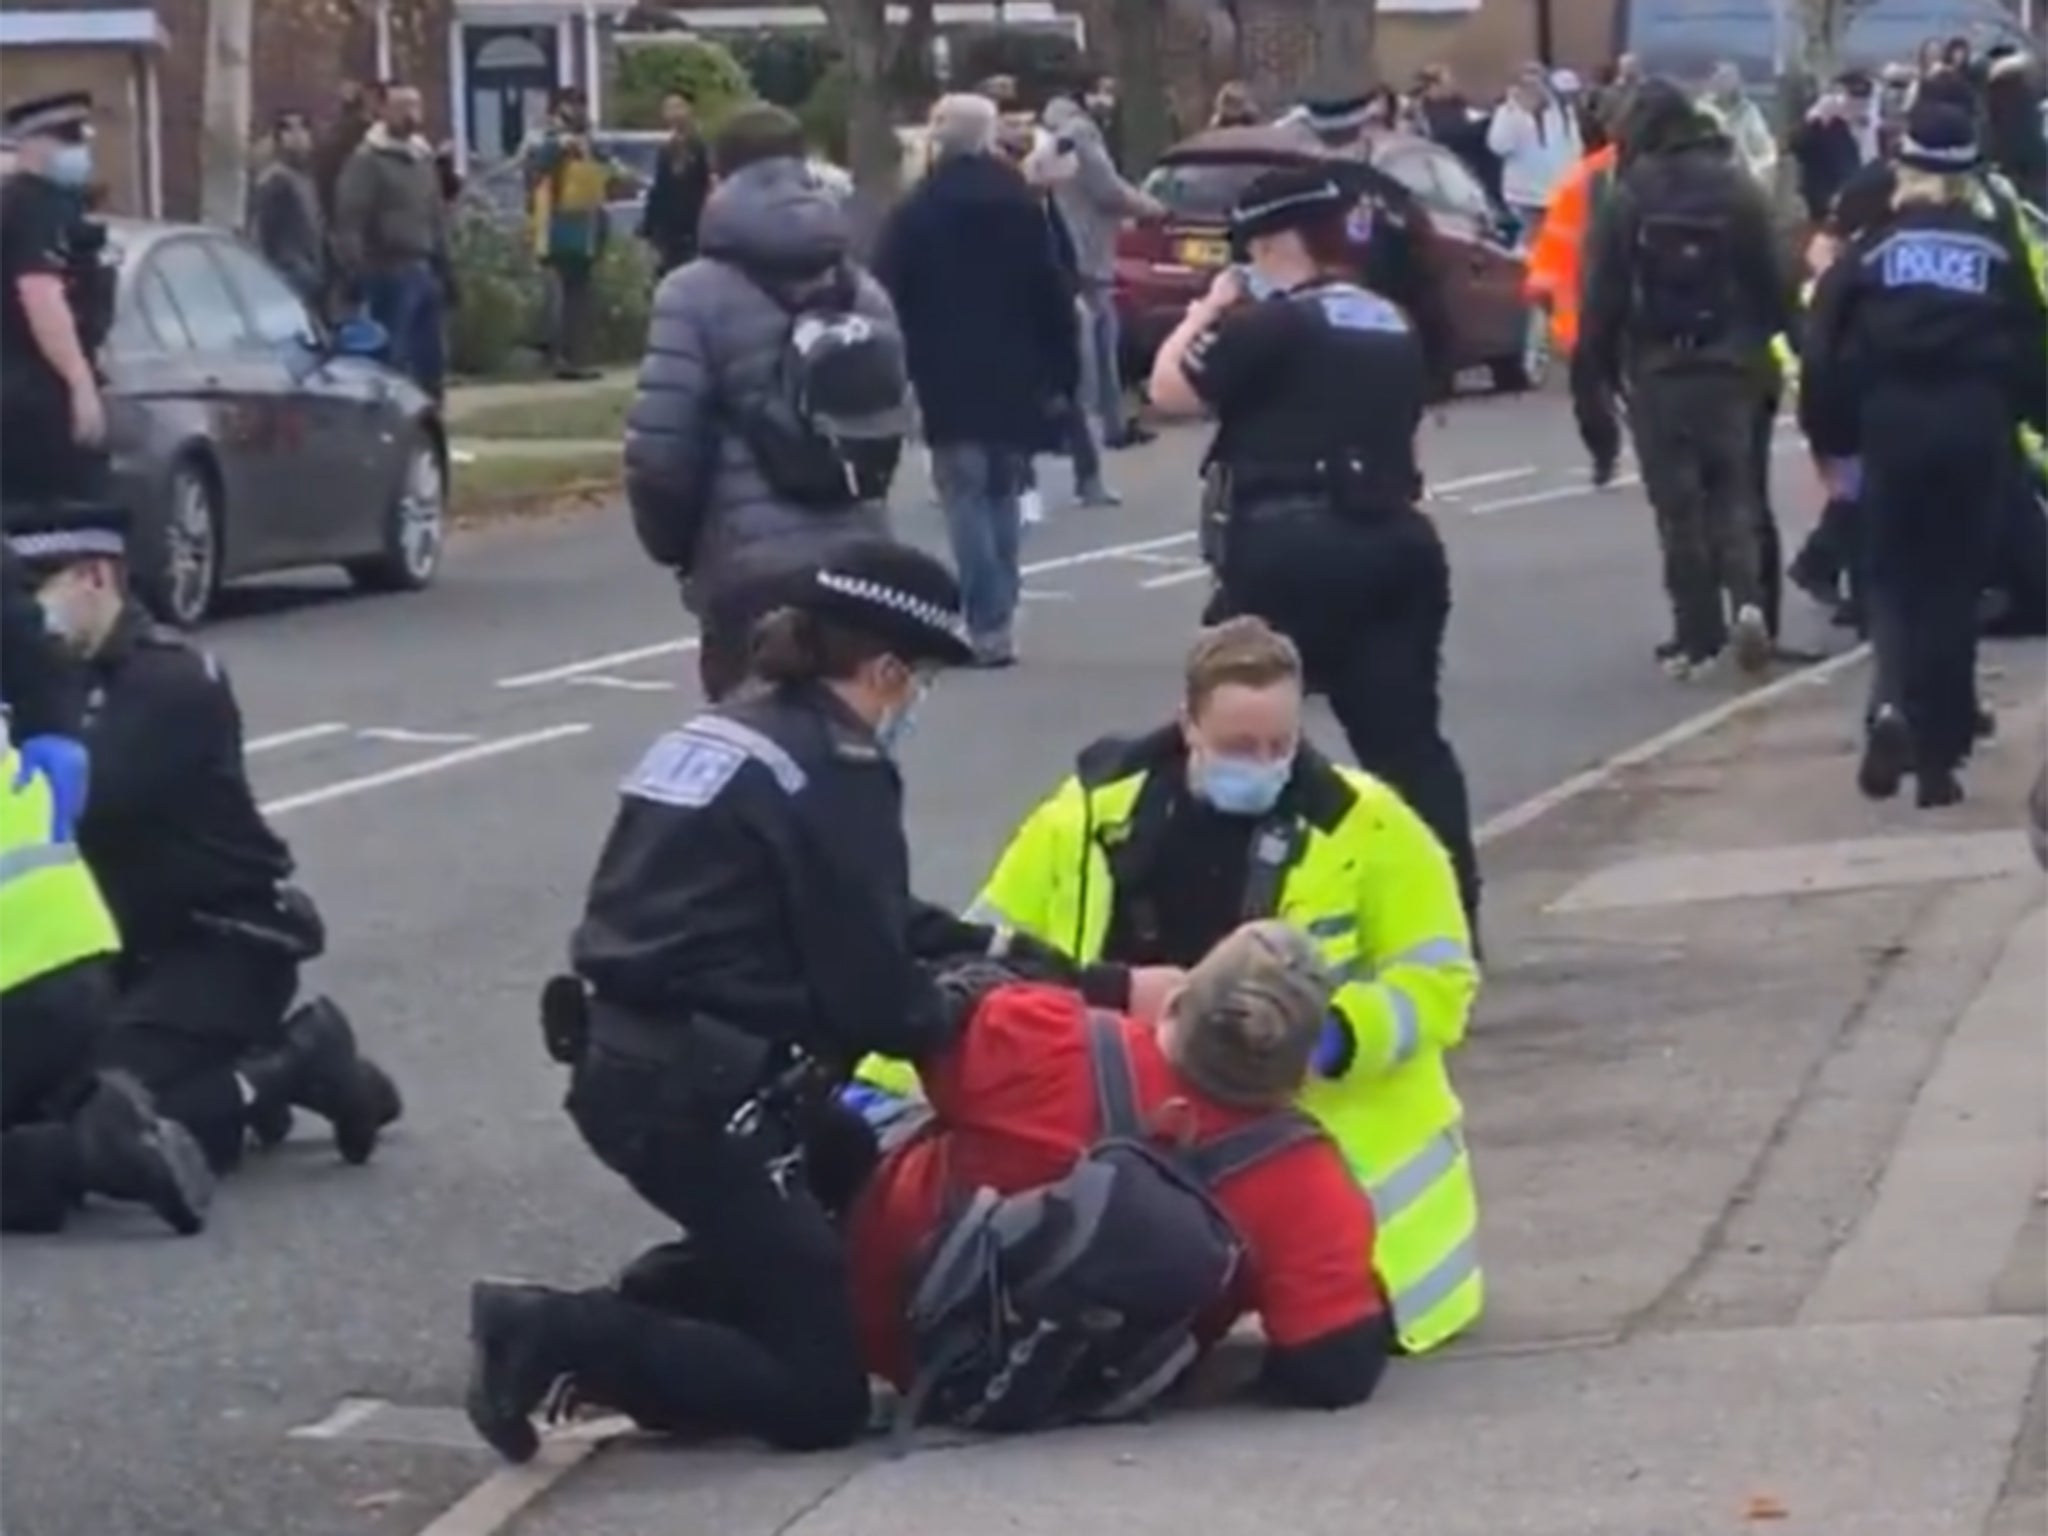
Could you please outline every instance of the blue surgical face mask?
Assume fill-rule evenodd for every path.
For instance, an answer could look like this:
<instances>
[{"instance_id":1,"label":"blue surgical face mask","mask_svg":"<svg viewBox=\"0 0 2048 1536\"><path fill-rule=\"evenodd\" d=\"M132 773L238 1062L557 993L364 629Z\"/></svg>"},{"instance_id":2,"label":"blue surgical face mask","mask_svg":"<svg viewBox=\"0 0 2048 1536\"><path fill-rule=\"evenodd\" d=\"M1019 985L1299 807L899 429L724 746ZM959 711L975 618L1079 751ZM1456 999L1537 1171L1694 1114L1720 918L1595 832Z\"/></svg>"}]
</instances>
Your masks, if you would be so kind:
<instances>
[{"instance_id":1,"label":"blue surgical face mask","mask_svg":"<svg viewBox=\"0 0 2048 1536\"><path fill-rule=\"evenodd\" d=\"M1255 267L1249 264L1239 264L1236 269L1240 282L1249 298L1255 302L1262 302L1283 292L1282 286L1263 274Z\"/></svg>"},{"instance_id":2,"label":"blue surgical face mask","mask_svg":"<svg viewBox=\"0 0 2048 1536\"><path fill-rule=\"evenodd\" d=\"M913 681L912 690L904 702L885 713L875 726L875 734L880 745L893 756L913 734L919 710L929 692L930 682L919 676Z\"/></svg>"},{"instance_id":3,"label":"blue surgical face mask","mask_svg":"<svg viewBox=\"0 0 2048 1536\"><path fill-rule=\"evenodd\" d=\"M90 144L67 143L53 147L46 158L44 172L46 179L58 185L70 188L84 187L90 182L93 171L93 153Z\"/></svg>"},{"instance_id":4,"label":"blue surgical face mask","mask_svg":"<svg viewBox=\"0 0 2048 1536\"><path fill-rule=\"evenodd\" d=\"M1194 792L1219 812L1232 815L1257 816L1271 811L1285 788L1294 766L1291 756L1270 761L1234 756L1201 754L1194 761L1191 781Z\"/></svg>"}]
</instances>

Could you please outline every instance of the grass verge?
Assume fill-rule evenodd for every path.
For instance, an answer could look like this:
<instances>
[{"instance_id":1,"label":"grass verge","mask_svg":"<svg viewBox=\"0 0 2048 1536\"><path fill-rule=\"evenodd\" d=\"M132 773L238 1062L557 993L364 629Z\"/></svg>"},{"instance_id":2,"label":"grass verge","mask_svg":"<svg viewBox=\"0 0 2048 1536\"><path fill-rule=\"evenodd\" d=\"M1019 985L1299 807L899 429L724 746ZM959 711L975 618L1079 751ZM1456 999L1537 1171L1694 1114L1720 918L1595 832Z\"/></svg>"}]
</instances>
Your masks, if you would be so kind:
<instances>
[{"instance_id":1,"label":"grass verge","mask_svg":"<svg viewBox=\"0 0 2048 1536\"><path fill-rule=\"evenodd\" d=\"M472 461L453 465L450 510L457 522L547 512L577 503L609 498L618 491L621 468L619 451L591 449L558 454L493 456L479 453Z\"/></svg>"},{"instance_id":2,"label":"grass verge","mask_svg":"<svg viewBox=\"0 0 2048 1536\"><path fill-rule=\"evenodd\" d=\"M633 390L630 384L594 383L586 388L547 398L479 405L452 416L451 425L455 435L463 439L621 441Z\"/></svg>"}]
</instances>

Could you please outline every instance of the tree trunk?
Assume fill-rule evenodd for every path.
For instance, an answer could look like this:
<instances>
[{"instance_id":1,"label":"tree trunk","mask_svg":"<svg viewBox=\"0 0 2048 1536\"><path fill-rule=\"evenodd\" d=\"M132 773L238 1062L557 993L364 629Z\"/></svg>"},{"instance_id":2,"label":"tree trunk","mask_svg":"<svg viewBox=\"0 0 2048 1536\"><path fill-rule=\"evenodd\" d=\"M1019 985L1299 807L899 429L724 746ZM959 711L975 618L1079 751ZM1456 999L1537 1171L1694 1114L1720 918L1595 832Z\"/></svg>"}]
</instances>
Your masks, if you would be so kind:
<instances>
[{"instance_id":1,"label":"tree trunk","mask_svg":"<svg viewBox=\"0 0 2048 1536\"><path fill-rule=\"evenodd\" d=\"M253 0L207 0L202 117L201 216L206 223L239 231L244 225L249 187L252 115L251 57L253 48Z\"/></svg>"},{"instance_id":2,"label":"tree trunk","mask_svg":"<svg viewBox=\"0 0 2048 1536\"><path fill-rule=\"evenodd\" d=\"M1124 172L1134 178L1150 167L1170 145L1174 136L1165 57L1166 43L1165 9L1158 0L1115 0L1110 17L1114 31L1114 54L1119 81L1120 155Z\"/></svg>"},{"instance_id":3,"label":"tree trunk","mask_svg":"<svg viewBox=\"0 0 2048 1536\"><path fill-rule=\"evenodd\" d=\"M1375 56L1377 0L1314 0L1314 34L1318 40L1317 62L1309 85L1316 94L1329 97L1346 97L1362 93L1376 78Z\"/></svg>"},{"instance_id":4,"label":"tree trunk","mask_svg":"<svg viewBox=\"0 0 2048 1536\"><path fill-rule=\"evenodd\" d=\"M833 36L852 80L848 130L850 167L856 190L853 208L860 249L867 249L883 217L901 189L902 151L891 120L886 88L889 55L886 0L830 0L826 8Z\"/></svg>"},{"instance_id":5,"label":"tree trunk","mask_svg":"<svg viewBox=\"0 0 2048 1536\"><path fill-rule=\"evenodd\" d=\"M937 85L933 55L937 31L934 0L907 0L905 22L894 44L892 73L896 89L894 105L922 111L930 107Z\"/></svg>"}]
</instances>

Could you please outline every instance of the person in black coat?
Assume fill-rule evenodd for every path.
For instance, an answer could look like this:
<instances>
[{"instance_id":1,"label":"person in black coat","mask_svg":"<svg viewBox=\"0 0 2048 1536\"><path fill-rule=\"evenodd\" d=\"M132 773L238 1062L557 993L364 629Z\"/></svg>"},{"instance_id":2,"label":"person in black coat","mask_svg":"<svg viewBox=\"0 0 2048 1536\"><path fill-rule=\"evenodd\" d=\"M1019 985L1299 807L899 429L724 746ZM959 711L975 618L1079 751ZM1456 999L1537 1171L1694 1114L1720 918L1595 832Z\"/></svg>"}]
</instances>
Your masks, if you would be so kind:
<instances>
[{"instance_id":1,"label":"person in black coat","mask_svg":"<svg viewBox=\"0 0 2048 1536\"><path fill-rule=\"evenodd\" d=\"M964 95L941 99L932 117L933 167L893 213L881 236L873 270L896 304L941 504L945 512L978 666L1001 667L1014 662L1013 619L1019 593L1020 499L1034 454L1061 450L1065 403L1078 388L1080 360L1072 290L1059 264L1038 198L997 150L997 109L987 97Z\"/></svg>"},{"instance_id":2,"label":"person in black coat","mask_svg":"<svg viewBox=\"0 0 2048 1536\"><path fill-rule=\"evenodd\" d=\"M665 96L661 110L672 139L664 146L647 196L638 233L653 249L662 275L696 257L698 227L711 184L710 157L694 123L694 110L688 98L678 91Z\"/></svg>"}]
</instances>

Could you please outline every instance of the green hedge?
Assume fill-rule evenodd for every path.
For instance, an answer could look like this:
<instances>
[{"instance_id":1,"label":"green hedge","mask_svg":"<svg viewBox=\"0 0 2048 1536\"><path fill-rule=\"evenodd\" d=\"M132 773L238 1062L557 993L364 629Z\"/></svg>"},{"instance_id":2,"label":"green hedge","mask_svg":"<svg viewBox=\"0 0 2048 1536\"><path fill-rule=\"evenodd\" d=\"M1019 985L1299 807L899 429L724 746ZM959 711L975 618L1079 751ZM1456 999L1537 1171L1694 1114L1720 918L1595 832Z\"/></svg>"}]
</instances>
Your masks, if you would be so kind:
<instances>
[{"instance_id":1,"label":"green hedge","mask_svg":"<svg viewBox=\"0 0 2048 1536\"><path fill-rule=\"evenodd\" d=\"M761 99L794 111L803 107L838 60L838 52L828 37L801 32L763 31L736 38L731 49Z\"/></svg>"},{"instance_id":2,"label":"green hedge","mask_svg":"<svg viewBox=\"0 0 2048 1536\"><path fill-rule=\"evenodd\" d=\"M482 212L469 211L458 218L451 249L462 303L449 319L448 341L451 371L468 377L494 377L516 372L538 353L545 340L548 284L523 225L513 225ZM644 349L654 272L651 254L639 240L618 237L607 244L596 273L597 320L591 346L594 361L601 364L635 363Z\"/></svg>"},{"instance_id":3,"label":"green hedge","mask_svg":"<svg viewBox=\"0 0 2048 1536\"><path fill-rule=\"evenodd\" d=\"M661 128L660 107L664 95L679 91L693 101L698 119L705 133L714 133L733 110L756 97L750 76L730 50L715 42L694 37L671 42L643 43L620 47L608 113L620 127L643 129Z\"/></svg>"}]
</instances>

